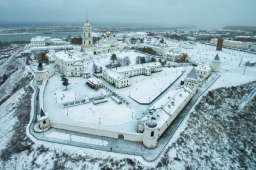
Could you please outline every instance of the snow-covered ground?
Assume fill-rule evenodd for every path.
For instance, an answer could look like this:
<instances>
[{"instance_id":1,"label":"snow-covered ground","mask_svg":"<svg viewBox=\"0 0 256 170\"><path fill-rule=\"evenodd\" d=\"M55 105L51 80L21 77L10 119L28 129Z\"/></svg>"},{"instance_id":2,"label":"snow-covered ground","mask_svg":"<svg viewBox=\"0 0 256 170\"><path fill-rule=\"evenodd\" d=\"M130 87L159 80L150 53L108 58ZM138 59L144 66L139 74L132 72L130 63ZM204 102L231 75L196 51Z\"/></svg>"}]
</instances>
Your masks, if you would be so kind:
<instances>
[{"instance_id":1,"label":"snow-covered ground","mask_svg":"<svg viewBox=\"0 0 256 170\"><path fill-rule=\"evenodd\" d=\"M152 74L150 77L146 76L141 76L135 77L131 79L131 87L129 90L129 96L140 103L150 103L158 96L167 88L181 75L184 70L185 72L187 68L180 67L178 68L163 68L163 71L156 73Z\"/></svg>"},{"instance_id":2,"label":"snow-covered ground","mask_svg":"<svg viewBox=\"0 0 256 170\"><path fill-rule=\"evenodd\" d=\"M220 74L221 76L211 88L211 89L215 89L221 87L227 87L234 86L246 83L251 81L255 81L256 79L256 68L254 67L244 67L246 66L244 64L248 61L255 62L256 58L256 55L239 51L228 49L223 49L223 51L216 51L216 47L213 46L196 43L195 45L190 45L193 47L191 48L187 48L179 49L183 52L186 52L192 60L198 63L211 64L212 61L217 54L219 55L221 63L220 68Z\"/></svg>"},{"instance_id":3,"label":"snow-covered ground","mask_svg":"<svg viewBox=\"0 0 256 170\"><path fill-rule=\"evenodd\" d=\"M118 104L114 102L111 98L106 98L108 101L105 103L95 105L91 102L86 104L69 107L64 108L61 103L69 101L74 101L86 97L90 97L99 96L103 93L103 89L96 91L92 89L85 84L86 80L83 78L69 78L70 84L67 91L65 91L59 76L53 76L48 82L45 89L44 98L44 105L45 111L49 116L51 122L64 124L71 125L69 126L75 125L81 127L90 127L92 128L109 130L135 132L136 128L136 118L133 109L124 104ZM61 100L63 102L58 102Z\"/></svg>"}]
</instances>

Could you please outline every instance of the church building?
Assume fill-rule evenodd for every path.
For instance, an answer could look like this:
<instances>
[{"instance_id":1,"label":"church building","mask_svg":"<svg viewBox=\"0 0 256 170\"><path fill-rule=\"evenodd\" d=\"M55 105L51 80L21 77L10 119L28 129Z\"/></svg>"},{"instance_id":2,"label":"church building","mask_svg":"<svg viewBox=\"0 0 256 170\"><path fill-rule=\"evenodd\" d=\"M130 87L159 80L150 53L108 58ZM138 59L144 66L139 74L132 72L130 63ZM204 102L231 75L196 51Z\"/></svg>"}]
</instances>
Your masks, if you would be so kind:
<instances>
[{"instance_id":1,"label":"church building","mask_svg":"<svg viewBox=\"0 0 256 170\"><path fill-rule=\"evenodd\" d=\"M83 50L92 46L93 42L92 37L92 27L89 21L87 20L84 25L83 29L82 40L82 50Z\"/></svg>"}]
</instances>

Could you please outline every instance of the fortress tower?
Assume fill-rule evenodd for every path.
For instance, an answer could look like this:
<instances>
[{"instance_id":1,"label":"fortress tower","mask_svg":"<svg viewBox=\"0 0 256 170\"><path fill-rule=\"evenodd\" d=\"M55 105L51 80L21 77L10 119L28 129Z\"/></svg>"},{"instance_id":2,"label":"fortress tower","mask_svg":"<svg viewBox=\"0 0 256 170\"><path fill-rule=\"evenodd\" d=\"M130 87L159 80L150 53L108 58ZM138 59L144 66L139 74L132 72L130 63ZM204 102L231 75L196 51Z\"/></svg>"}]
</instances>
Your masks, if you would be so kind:
<instances>
[{"instance_id":1,"label":"fortress tower","mask_svg":"<svg viewBox=\"0 0 256 170\"><path fill-rule=\"evenodd\" d=\"M83 50L92 46L92 32L91 34L92 30L92 27L89 21L87 20L84 25L83 29L82 40L82 50Z\"/></svg>"}]
</instances>

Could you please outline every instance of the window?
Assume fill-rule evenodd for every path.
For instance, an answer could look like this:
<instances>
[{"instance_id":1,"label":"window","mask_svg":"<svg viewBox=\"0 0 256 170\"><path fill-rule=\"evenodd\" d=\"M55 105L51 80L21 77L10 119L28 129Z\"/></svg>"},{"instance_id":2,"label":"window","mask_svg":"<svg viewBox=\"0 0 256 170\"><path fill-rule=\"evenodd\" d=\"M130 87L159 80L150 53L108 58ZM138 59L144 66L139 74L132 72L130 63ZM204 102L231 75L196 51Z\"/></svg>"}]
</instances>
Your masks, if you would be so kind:
<instances>
[{"instance_id":1,"label":"window","mask_svg":"<svg viewBox=\"0 0 256 170\"><path fill-rule=\"evenodd\" d=\"M151 137L155 136L154 135L154 131L151 132Z\"/></svg>"}]
</instances>

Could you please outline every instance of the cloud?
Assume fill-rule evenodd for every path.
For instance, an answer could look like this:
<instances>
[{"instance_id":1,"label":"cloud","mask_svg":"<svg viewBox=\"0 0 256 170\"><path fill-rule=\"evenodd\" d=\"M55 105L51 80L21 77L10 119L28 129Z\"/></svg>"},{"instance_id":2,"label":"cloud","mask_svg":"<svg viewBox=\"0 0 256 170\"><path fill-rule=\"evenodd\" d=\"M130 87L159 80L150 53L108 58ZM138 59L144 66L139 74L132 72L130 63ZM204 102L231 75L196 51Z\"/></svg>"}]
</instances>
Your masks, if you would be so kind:
<instances>
[{"instance_id":1,"label":"cloud","mask_svg":"<svg viewBox=\"0 0 256 170\"><path fill-rule=\"evenodd\" d=\"M0 21L19 22L29 21L36 22L45 22L49 21L54 22L79 22L83 21L88 17L94 22L98 22L137 23L168 26L193 25L207 27L214 27L226 25L256 25L256 13L254 8L256 5L256 0L85 0L77 0L73 1L61 0L0 0Z\"/></svg>"}]
</instances>

